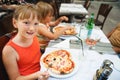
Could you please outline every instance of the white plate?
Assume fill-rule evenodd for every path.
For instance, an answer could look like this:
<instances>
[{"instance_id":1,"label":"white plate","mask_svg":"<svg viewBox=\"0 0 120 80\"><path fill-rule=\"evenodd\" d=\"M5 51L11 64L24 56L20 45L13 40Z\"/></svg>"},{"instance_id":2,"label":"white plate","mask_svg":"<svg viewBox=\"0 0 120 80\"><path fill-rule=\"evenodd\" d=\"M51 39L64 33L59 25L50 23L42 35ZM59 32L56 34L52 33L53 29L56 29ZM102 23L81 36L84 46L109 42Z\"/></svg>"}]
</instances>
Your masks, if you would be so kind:
<instances>
[{"instance_id":1,"label":"white plate","mask_svg":"<svg viewBox=\"0 0 120 80\"><path fill-rule=\"evenodd\" d=\"M77 34L77 32L74 33L76 34L70 34L66 35L68 34L64 35L60 35L63 37L66 37L73 36ZM66 27L61 25L59 26L57 26L53 28L53 32L56 32L55 28L60 27ZM75 28L75 30L76 30L76 29Z\"/></svg>"},{"instance_id":2,"label":"white plate","mask_svg":"<svg viewBox=\"0 0 120 80\"><path fill-rule=\"evenodd\" d=\"M77 33L73 35L61 35L61 37L66 37L75 36Z\"/></svg>"},{"instance_id":3,"label":"white plate","mask_svg":"<svg viewBox=\"0 0 120 80\"><path fill-rule=\"evenodd\" d=\"M55 28L62 27L66 27L64 26L58 25L60 26L56 26L53 28L53 32L56 32Z\"/></svg>"},{"instance_id":4,"label":"white plate","mask_svg":"<svg viewBox=\"0 0 120 80\"><path fill-rule=\"evenodd\" d=\"M77 59L76 58L72 56L72 60L74 61L75 65L75 67L71 73L65 74L56 74L49 70L48 71L50 75L51 76L57 78L65 78L69 77L73 75L78 71L79 67L79 65L77 64L79 64ZM48 69L44 66L42 59L43 60L44 57L48 54L50 53L45 53L47 54L43 54L41 58L41 63L40 61L41 65L41 69L44 71ZM60 50L59 48L58 50ZM50 52L52 52L51 50ZM55 51L55 50L54 49L54 51Z\"/></svg>"}]
</instances>

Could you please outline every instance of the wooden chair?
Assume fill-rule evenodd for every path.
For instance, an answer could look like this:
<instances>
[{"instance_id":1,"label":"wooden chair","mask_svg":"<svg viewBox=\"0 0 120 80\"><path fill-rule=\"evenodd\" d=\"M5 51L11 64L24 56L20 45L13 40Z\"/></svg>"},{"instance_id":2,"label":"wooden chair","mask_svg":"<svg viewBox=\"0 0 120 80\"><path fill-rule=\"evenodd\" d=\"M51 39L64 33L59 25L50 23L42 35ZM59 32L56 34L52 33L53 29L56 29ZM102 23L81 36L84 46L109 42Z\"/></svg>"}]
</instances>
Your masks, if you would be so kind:
<instances>
[{"instance_id":1,"label":"wooden chair","mask_svg":"<svg viewBox=\"0 0 120 80\"><path fill-rule=\"evenodd\" d=\"M108 4L104 4L102 3L99 8L99 10L97 14L97 16L95 20L95 25L97 26L101 26L101 29L103 29L103 27L108 15L112 8L112 6ZM103 21L100 20L100 16L101 16L104 18L102 19Z\"/></svg>"},{"instance_id":2,"label":"wooden chair","mask_svg":"<svg viewBox=\"0 0 120 80\"><path fill-rule=\"evenodd\" d=\"M12 37L17 33L15 32L10 32L12 33L8 33L0 37L0 80L9 80L7 73L3 64L2 57L2 51L7 42L9 41L11 37Z\"/></svg>"},{"instance_id":3,"label":"wooden chair","mask_svg":"<svg viewBox=\"0 0 120 80\"><path fill-rule=\"evenodd\" d=\"M4 35L4 34L12 32L12 31L16 29L13 27L12 20L13 14L11 13L12 14L7 14L3 16L0 20L0 36Z\"/></svg>"},{"instance_id":4,"label":"wooden chair","mask_svg":"<svg viewBox=\"0 0 120 80\"><path fill-rule=\"evenodd\" d=\"M86 0L83 6L88 10L89 6L90 6L91 2L90 0Z\"/></svg>"},{"instance_id":5,"label":"wooden chair","mask_svg":"<svg viewBox=\"0 0 120 80\"><path fill-rule=\"evenodd\" d=\"M86 17L86 15L82 14L80 15L78 15L73 18L78 19L80 19L82 23L83 19L85 19ZM83 6L88 10L89 6L90 6L91 2L90 0L86 0Z\"/></svg>"}]
</instances>

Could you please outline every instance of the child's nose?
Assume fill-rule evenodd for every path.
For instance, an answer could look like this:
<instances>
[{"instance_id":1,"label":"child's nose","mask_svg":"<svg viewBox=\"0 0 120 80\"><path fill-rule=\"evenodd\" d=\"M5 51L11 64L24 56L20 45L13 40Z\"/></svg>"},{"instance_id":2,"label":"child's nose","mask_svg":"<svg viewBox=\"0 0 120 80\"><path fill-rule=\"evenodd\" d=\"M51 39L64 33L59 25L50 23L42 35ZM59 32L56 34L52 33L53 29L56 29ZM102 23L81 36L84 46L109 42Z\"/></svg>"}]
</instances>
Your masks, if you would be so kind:
<instances>
[{"instance_id":1,"label":"child's nose","mask_svg":"<svg viewBox=\"0 0 120 80\"><path fill-rule=\"evenodd\" d=\"M34 25L30 25L29 29L32 30L34 30Z\"/></svg>"}]
</instances>

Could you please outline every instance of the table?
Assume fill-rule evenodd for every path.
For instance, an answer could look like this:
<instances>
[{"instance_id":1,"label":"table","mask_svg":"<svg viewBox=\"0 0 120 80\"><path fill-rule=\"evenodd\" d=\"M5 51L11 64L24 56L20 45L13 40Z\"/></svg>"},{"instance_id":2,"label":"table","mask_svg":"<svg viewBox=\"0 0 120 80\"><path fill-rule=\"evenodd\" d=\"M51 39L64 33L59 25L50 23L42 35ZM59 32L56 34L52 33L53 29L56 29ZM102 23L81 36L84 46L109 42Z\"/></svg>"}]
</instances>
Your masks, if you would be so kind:
<instances>
[{"instance_id":1,"label":"table","mask_svg":"<svg viewBox=\"0 0 120 80\"><path fill-rule=\"evenodd\" d=\"M87 12L86 8L83 8L85 7L81 4L69 3L62 3L59 10L59 15L64 15L68 17L69 19L68 23L69 22L72 22L73 17L76 15L81 15L82 14L87 15L88 14L88 10Z\"/></svg>"},{"instance_id":2,"label":"table","mask_svg":"<svg viewBox=\"0 0 120 80\"><path fill-rule=\"evenodd\" d=\"M88 11L84 8L82 4L68 3L62 3L60 7L59 14L62 15L77 15L84 14L88 14Z\"/></svg>"},{"instance_id":3,"label":"table","mask_svg":"<svg viewBox=\"0 0 120 80\"><path fill-rule=\"evenodd\" d=\"M114 51L111 51L113 50L103 52L103 54L101 54L97 51L93 49L88 49L88 48L85 44L84 42L84 50L83 50L80 48L76 49L78 48L71 48L70 46L70 42L68 42L72 39L76 39L74 40L78 39L74 36L68 36L70 37L65 36L67 37L59 37L66 40L56 43L57 42L56 40L52 40L46 50L44 54L46 54L54 50L60 49L64 49L70 52L72 56L73 60L75 60L77 64L78 68L78 69L75 73L64 78L56 78L51 76L48 80L93 80L93 76L95 75L97 69L99 69L103 63L103 61L107 59L113 62L114 66L112 66L113 71L109 77L108 80L120 80L120 60L117 55L116 55ZM93 32L91 37L95 37L94 35L100 36L100 42L108 43L110 44L109 40L108 40L104 34L99 28L95 27L93 30ZM76 24L75 27L77 28L77 32L82 34L78 35L80 34L77 35L84 41L86 37L86 33L87 29L85 28L83 24ZM84 55L83 57L83 53L84 51Z\"/></svg>"}]
</instances>

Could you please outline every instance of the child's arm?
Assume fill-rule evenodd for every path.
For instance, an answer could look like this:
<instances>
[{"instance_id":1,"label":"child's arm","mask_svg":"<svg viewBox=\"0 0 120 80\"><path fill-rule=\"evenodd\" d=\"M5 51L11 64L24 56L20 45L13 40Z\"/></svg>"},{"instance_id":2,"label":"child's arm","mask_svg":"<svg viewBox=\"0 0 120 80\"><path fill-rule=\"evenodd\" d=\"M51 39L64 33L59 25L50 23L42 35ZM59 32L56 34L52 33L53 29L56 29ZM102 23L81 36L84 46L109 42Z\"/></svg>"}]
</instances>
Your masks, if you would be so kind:
<instances>
[{"instance_id":1,"label":"child's arm","mask_svg":"<svg viewBox=\"0 0 120 80\"><path fill-rule=\"evenodd\" d=\"M9 80L35 80L41 78L42 75L44 79L45 78L44 80L48 80L47 79L49 76L48 72L42 72L38 71L29 75L24 76L20 74L18 67L17 60L18 62L19 58L18 54L13 48L9 46L5 46L3 50L2 56L3 62L5 66L5 68L9 76Z\"/></svg>"},{"instance_id":2,"label":"child's arm","mask_svg":"<svg viewBox=\"0 0 120 80\"><path fill-rule=\"evenodd\" d=\"M46 25L42 26L44 25L39 25L38 32L38 34L42 35L46 37L51 40L56 39L63 34L65 30L72 29L74 27L68 27L70 26L66 27L65 27L58 31L53 33L44 27Z\"/></svg>"},{"instance_id":3,"label":"child's arm","mask_svg":"<svg viewBox=\"0 0 120 80\"><path fill-rule=\"evenodd\" d=\"M64 16L61 16L61 17L56 20L57 21L51 22L50 21L49 26L56 26L63 21L68 21L68 17Z\"/></svg>"}]
</instances>

